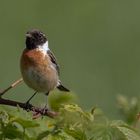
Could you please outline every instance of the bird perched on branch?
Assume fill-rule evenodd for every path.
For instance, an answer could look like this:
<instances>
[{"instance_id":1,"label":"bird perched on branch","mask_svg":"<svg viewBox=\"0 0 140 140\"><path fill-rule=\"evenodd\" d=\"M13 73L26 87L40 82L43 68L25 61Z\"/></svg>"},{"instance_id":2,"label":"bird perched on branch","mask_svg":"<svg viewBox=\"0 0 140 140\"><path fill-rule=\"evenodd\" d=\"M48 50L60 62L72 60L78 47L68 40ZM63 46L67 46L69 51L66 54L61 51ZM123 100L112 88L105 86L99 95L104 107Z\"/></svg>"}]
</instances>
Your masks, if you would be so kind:
<instances>
[{"instance_id":1,"label":"bird perched on branch","mask_svg":"<svg viewBox=\"0 0 140 140\"><path fill-rule=\"evenodd\" d=\"M29 104L29 102L33 97L37 93L44 93L45 95L49 95L49 92L57 88L62 91L69 92L69 89L68 89L62 85L61 81L59 79L59 66L54 55L51 51L48 46L48 40L45 34L39 30L37 29L32 29L26 33L26 47L23 52L21 58L20 64L21 72L24 82L31 88L35 90L35 92L31 98L27 101L27 104Z\"/></svg>"}]
</instances>

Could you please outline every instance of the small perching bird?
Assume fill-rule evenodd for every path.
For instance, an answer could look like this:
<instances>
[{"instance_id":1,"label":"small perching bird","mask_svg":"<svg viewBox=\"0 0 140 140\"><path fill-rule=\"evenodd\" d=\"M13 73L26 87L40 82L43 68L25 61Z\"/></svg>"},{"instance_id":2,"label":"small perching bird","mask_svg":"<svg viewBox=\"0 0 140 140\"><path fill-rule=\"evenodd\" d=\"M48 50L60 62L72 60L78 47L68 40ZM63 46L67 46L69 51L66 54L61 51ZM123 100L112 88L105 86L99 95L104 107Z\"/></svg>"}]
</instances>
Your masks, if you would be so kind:
<instances>
[{"instance_id":1,"label":"small perching bird","mask_svg":"<svg viewBox=\"0 0 140 140\"><path fill-rule=\"evenodd\" d=\"M59 79L59 66L54 55L51 51L48 46L48 40L45 34L39 30L37 29L32 29L26 33L26 47L23 52L21 58L20 64L21 72L24 82L31 88L35 90L35 92L33 96L27 101L28 104L30 100L31 100L36 93L43 93L47 95L48 95L50 91L54 90L56 88L60 89L58 90L69 92L69 89L68 89L64 87Z\"/></svg>"}]
</instances>

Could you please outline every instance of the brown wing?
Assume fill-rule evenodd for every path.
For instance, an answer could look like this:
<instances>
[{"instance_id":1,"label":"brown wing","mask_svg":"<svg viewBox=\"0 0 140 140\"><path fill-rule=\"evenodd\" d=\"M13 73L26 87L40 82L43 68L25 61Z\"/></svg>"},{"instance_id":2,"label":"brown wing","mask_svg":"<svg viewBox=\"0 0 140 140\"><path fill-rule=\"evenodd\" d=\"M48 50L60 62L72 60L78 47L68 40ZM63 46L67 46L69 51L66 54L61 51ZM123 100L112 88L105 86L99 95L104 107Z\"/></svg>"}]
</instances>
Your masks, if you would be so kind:
<instances>
[{"instance_id":1,"label":"brown wing","mask_svg":"<svg viewBox=\"0 0 140 140\"><path fill-rule=\"evenodd\" d=\"M58 73L59 76L60 72L60 69L56 59L53 53L49 50L48 49L47 53L49 56L51 60L51 61L54 65Z\"/></svg>"}]
</instances>

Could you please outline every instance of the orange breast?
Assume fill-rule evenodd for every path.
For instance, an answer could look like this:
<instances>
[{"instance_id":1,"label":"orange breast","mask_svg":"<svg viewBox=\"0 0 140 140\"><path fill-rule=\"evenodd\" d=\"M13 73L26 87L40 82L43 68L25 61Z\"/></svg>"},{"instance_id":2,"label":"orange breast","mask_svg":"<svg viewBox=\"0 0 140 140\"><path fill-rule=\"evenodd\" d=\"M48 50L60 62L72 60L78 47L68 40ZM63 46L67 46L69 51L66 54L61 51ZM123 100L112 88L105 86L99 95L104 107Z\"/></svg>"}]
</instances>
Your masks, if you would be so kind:
<instances>
[{"instance_id":1,"label":"orange breast","mask_svg":"<svg viewBox=\"0 0 140 140\"><path fill-rule=\"evenodd\" d=\"M39 92L47 92L54 89L57 85L58 81L58 75L56 70L54 66L51 62L48 55L41 51L37 49L29 50L25 49L21 57L21 64L20 62L21 71L23 78L23 79L28 86Z\"/></svg>"},{"instance_id":2,"label":"orange breast","mask_svg":"<svg viewBox=\"0 0 140 140\"><path fill-rule=\"evenodd\" d=\"M38 49L29 50L25 49L23 52L22 56L21 57L21 65L22 69L29 69L27 68L33 66L38 67L44 65L50 64L49 63L50 60L44 57L44 54L40 51L36 50Z\"/></svg>"}]
</instances>

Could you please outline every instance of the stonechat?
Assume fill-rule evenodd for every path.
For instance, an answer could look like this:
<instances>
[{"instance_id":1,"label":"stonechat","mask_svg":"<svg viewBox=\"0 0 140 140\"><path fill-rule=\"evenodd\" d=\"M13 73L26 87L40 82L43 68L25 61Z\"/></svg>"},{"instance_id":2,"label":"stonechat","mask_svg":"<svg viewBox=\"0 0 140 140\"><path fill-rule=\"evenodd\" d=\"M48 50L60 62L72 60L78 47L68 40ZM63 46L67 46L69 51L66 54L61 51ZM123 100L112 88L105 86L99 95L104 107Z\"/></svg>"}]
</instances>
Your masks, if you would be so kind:
<instances>
[{"instance_id":1,"label":"stonechat","mask_svg":"<svg viewBox=\"0 0 140 140\"><path fill-rule=\"evenodd\" d=\"M56 59L54 55L51 51L48 46L48 40L45 34L39 30L37 29L32 29L26 33L26 47L23 52L21 58L20 64L21 72L24 82L31 88L36 91L35 92L34 94L27 102L28 104L30 100L31 100L36 93L43 93L46 95L48 95L50 91L55 90L53 89L57 88L62 91L69 92L69 91L70 90L63 86L59 78L60 69Z\"/></svg>"}]
</instances>

